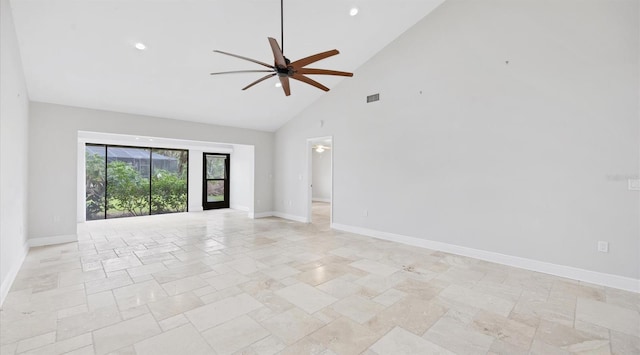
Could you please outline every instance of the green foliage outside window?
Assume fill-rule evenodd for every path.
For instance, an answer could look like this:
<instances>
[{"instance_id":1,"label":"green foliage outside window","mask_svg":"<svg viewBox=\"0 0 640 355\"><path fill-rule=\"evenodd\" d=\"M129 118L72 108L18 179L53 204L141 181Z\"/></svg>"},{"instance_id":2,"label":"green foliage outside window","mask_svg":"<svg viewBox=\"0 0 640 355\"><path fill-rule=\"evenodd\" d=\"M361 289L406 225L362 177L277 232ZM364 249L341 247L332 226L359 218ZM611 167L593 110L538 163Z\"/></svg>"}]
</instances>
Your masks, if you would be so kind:
<instances>
[{"instance_id":1,"label":"green foliage outside window","mask_svg":"<svg viewBox=\"0 0 640 355\"><path fill-rule=\"evenodd\" d=\"M107 206L109 210L115 209L128 212L134 216L145 215L149 214L149 178L143 178L133 166L123 161L113 161L108 163L107 172Z\"/></svg>"},{"instance_id":2,"label":"green foliage outside window","mask_svg":"<svg viewBox=\"0 0 640 355\"><path fill-rule=\"evenodd\" d=\"M142 176L134 166L124 161L112 161L107 164L107 170L105 175L105 157L97 154L93 154L86 152L86 210L87 220L103 219L105 215L105 195L107 200L107 208L109 212L109 217L148 215L150 206L152 214L175 212L183 212L187 210L187 176L186 161L180 161L178 172L174 172L162 169L153 169L150 194L150 182L148 176Z\"/></svg>"},{"instance_id":3,"label":"green foliage outside window","mask_svg":"<svg viewBox=\"0 0 640 355\"><path fill-rule=\"evenodd\" d=\"M105 178L105 163L104 158L96 154L91 154L87 152L86 155L86 214L88 220L99 219L104 218Z\"/></svg>"},{"instance_id":4,"label":"green foliage outside window","mask_svg":"<svg viewBox=\"0 0 640 355\"><path fill-rule=\"evenodd\" d=\"M151 194L152 213L183 212L187 210L187 186L186 171L179 173L175 173L160 169L154 169L152 180L152 196Z\"/></svg>"}]
</instances>

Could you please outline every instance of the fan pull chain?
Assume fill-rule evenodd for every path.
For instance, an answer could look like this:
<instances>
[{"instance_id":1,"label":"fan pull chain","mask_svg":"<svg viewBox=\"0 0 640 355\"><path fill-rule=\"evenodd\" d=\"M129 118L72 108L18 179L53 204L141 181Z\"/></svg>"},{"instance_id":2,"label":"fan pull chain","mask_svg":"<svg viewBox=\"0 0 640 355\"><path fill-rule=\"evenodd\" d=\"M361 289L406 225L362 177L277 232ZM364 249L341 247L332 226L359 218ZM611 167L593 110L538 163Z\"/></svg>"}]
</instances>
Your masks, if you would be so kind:
<instances>
[{"instance_id":1,"label":"fan pull chain","mask_svg":"<svg viewBox=\"0 0 640 355\"><path fill-rule=\"evenodd\" d=\"M284 32L283 27L284 29L283 22L283 0L281 0L281 50L284 56Z\"/></svg>"}]
</instances>

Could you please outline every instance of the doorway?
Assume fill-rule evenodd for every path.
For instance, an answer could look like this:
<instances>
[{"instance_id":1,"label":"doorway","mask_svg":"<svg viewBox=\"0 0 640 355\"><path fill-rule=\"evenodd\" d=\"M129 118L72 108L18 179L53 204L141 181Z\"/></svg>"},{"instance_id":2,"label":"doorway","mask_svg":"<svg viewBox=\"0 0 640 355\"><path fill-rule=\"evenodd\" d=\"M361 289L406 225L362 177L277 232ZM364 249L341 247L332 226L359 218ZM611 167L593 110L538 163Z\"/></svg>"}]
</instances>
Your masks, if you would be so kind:
<instances>
[{"instance_id":1,"label":"doorway","mask_svg":"<svg viewBox=\"0 0 640 355\"><path fill-rule=\"evenodd\" d=\"M229 208L230 195L229 197L230 189L229 177L230 175L230 154L212 153L203 153L203 210Z\"/></svg>"},{"instance_id":2,"label":"doorway","mask_svg":"<svg viewBox=\"0 0 640 355\"><path fill-rule=\"evenodd\" d=\"M320 229L329 229L332 221L333 171L333 153L334 149L332 137L319 137L317 138L308 139L307 148L309 185L308 194L308 221Z\"/></svg>"}]
</instances>

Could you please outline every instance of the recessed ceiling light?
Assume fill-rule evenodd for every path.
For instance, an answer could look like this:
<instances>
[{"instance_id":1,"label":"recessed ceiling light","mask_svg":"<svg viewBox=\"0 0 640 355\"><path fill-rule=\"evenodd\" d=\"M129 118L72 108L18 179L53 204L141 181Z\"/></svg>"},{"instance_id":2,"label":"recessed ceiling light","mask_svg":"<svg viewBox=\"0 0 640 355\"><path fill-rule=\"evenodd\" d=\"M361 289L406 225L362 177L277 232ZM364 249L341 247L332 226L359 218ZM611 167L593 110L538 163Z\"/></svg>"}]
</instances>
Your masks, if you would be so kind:
<instances>
[{"instance_id":1,"label":"recessed ceiling light","mask_svg":"<svg viewBox=\"0 0 640 355\"><path fill-rule=\"evenodd\" d=\"M276 82L275 87L277 87L278 88L282 86L281 82Z\"/></svg>"},{"instance_id":2,"label":"recessed ceiling light","mask_svg":"<svg viewBox=\"0 0 640 355\"><path fill-rule=\"evenodd\" d=\"M352 8L351 8L349 12L350 16L355 16L357 15L359 11L358 8L354 7Z\"/></svg>"},{"instance_id":3,"label":"recessed ceiling light","mask_svg":"<svg viewBox=\"0 0 640 355\"><path fill-rule=\"evenodd\" d=\"M146 49L146 45L140 42L136 42L138 43L134 43L136 44L134 45L136 49L140 50L144 50Z\"/></svg>"}]
</instances>

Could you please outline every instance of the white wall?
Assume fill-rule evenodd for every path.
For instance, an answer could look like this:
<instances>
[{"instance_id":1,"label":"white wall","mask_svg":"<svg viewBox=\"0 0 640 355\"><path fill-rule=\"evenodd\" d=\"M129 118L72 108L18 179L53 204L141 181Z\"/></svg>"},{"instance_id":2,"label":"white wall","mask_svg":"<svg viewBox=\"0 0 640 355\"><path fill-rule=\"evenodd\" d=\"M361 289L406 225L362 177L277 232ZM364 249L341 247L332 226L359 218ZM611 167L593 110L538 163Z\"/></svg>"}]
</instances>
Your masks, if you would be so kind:
<instances>
[{"instance_id":1,"label":"white wall","mask_svg":"<svg viewBox=\"0 0 640 355\"><path fill-rule=\"evenodd\" d=\"M11 12L9 0L1 0L0 14L0 150L0 305L1 305L21 265L27 250L26 242L27 230L27 178L28 166L27 162L28 140L28 98L20 55Z\"/></svg>"},{"instance_id":2,"label":"white wall","mask_svg":"<svg viewBox=\"0 0 640 355\"><path fill-rule=\"evenodd\" d=\"M230 187L230 208L236 209L249 212L254 213L254 201L253 197L254 175L254 146L234 145L234 149L230 158L230 177L229 181Z\"/></svg>"},{"instance_id":3,"label":"white wall","mask_svg":"<svg viewBox=\"0 0 640 355\"><path fill-rule=\"evenodd\" d=\"M34 239L51 237L60 240L76 234L77 187L77 139L78 131L84 131L146 136L220 143L232 143L255 146L255 185L254 204L256 212L267 212L272 210L272 171L273 133L142 116L33 102L30 105L29 145L29 184L30 188L29 201L29 233L30 243L39 243Z\"/></svg>"},{"instance_id":4,"label":"white wall","mask_svg":"<svg viewBox=\"0 0 640 355\"><path fill-rule=\"evenodd\" d=\"M198 150L190 149L189 151L188 172L189 170L188 179L188 209L190 212L199 211L203 211L202 195L203 185L203 150Z\"/></svg>"},{"instance_id":5,"label":"white wall","mask_svg":"<svg viewBox=\"0 0 640 355\"><path fill-rule=\"evenodd\" d=\"M320 154L313 149L312 150L312 200L317 201L330 202L331 196L331 150L326 150Z\"/></svg>"},{"instance_id":6,"label":"white wall","mask_svg":"<svg viewBox=\"0 0 640 355\"><path fill-rule=\"evenodd\" d=\"M598 0L449 0L358 69L352 79L347 79L276 132L276 158L275 208L281 214L305 217L305 179L299 180L297 175L305 173L306 138L332 135L341 147L334 157L334 223L380 232L385 232L564 266L639 279L640 199L637 191L627 190L627 178L638 178L640 155L638 98L639 82L639 12L637 0L602 1ZM596 246L599 239L610 242L610 253L597 253ZM365 96L380 92L381 102L365 104ZM292 200L291 206L282 202Z\"/></svg>"}]
</instances>

